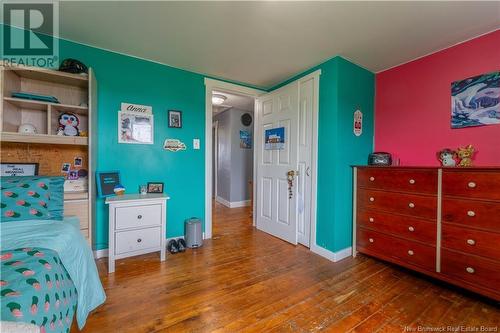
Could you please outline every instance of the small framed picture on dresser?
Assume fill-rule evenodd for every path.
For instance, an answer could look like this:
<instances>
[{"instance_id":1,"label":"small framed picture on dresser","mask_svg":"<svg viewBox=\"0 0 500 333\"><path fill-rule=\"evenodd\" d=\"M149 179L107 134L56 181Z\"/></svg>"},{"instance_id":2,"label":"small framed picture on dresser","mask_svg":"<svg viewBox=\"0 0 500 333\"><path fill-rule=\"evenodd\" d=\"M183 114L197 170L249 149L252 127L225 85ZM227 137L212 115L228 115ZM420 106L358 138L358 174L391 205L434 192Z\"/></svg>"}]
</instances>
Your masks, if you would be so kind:
<instances>
[{"instance_id":1,"label":"small framed picture on dresser","mask_svg":"<svg viewBox=\"0 0 500 333\"><path fill-rule=\"evenodd\" d=\"M147 187L147 193L163 193L164 189L164 183L160 182L148 182Z\"/></svg>"}]
</instances>

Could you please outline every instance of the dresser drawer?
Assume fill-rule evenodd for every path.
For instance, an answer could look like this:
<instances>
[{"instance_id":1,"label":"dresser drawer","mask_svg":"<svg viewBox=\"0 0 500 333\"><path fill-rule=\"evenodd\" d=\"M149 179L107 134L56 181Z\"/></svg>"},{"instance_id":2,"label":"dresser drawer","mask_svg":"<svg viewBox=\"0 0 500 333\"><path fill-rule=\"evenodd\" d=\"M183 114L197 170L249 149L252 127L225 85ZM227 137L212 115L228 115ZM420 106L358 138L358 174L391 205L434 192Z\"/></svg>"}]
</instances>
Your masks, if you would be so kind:
<instances>
[{"instance_id":1,"label":"dresser drawer","mask_svg":"<svg viewBox=\"0 0 500 333\"><path fill-rule=\"evenodd\" d=\"M407 170L384 168L363 168L358 169L357 180L359 186L368 188L388 190L421 193L436 193L437 189L437 170L425 170L413 169Z\"/></svg>"},{"instance_id":2,"label":"dresser drawer","mask_svg":"<svg viewBox=\"0 0 500 333\"><path fill-rule=\"evenodd\" d=\"M443 223L442 228L442 245L443 247L481 256L486 257L500 261L500 234L491 232L482 231L461 227L454 226Z\"/></svg>"},{"instance_id":3,"label":"dresser drawer","mask_svg":"<svg viewBox=\"0 0 500 333\"><path fill-rule=\"evenodd\" d=\"M447 222L461 224L474 228L486 229L493 231L500 232L500 202L493 202L459 199L444 197L442 203L442 221Z\"/></svg>"},{"instance_id":4,"label":"dresser drawer","mask_svg":"<svg viewBox=\"0 0 500 333\"><path fill-rule=\"evenodd\" d=\"M357 196L357 204L360 209L371 209L397 213L424 218L432 219L436 219L437 197L397 193L363 189L359 189Z\"/></svg>"},{"instance_id":5,"label":"dresser drawer","mask_svg":"<svg viewBox=\"0 0 500 333\"><path fill-rule=\"evenodd\" d=\"M460 196L474 198L479 198L489 200L500 200L500 172L489 172L485 171L481 172L472 170L470 171L454 171L443 169L443 195Z\"/></svg>"},{"instance_id":6,"label":"dresser drawer","mask_svg":"<svg viewBox=\"0 0 500 333\"><path fill-rule=\"evenodd\" d=\"M160 247L161 239L161 227L152 227L154 228L149 228L137 230L131 230L127 231L117 232L115 236L115 253L120 254L148 249L153 248Z\"/></svg>"},{"instance_id":7,"label":"dresser drawer","mask_svg":"<svg viewBox=\"0 0 500 333\"><path fill-rule=\"evenodd\" d=\"M435 223L430 222L414 218L369 210L359 210L357 217L357 223L363 227L386 233L395 234L411 240L417 240L434 246L436 242L436 237L437 227Z\"/></svg>"},{"instance_id":8,"label":"dresser drawer","mask_svg":"<svg viewBox=\"0 0 500 333\"><path fill-rule=\"evenodd\" d=\"M500 285L500 263L495 261L471 255L464 254L453 251L442 249L441 254L441 273L445 275L459 279L468 282L472 284L491 289L497 290Z\"/></svg>"},{"instance_id":9,"label":"dresser drawer","mask_svg":"<svg viewBox=\"0 0 500 333\"><path fill-rule=\"evenodd\" d=\"M116 215L115 219L116 223L116 229L121 229L143 227L161 225L162 219L162 206L158 204L159 205L148 205L136 206L120 207L116 208Z\"/></svg>"},{"instance_id":10,"label":"dresser drawer","mask_svg":"<svg viewBox=\"0 0 500 333\"><path fill-rule=\"evenodd\" d=\"M382 256L391 258L397 262L397 263L402 262L417 266L430 271L435 271L435 259L436 251L435 247L425 245L396 237L394 237L360 227L357 230L357 246L361 248L361 253L363 248L367 250L368 254L374 255L381 254Z\"/></svg>"}]
</instances>

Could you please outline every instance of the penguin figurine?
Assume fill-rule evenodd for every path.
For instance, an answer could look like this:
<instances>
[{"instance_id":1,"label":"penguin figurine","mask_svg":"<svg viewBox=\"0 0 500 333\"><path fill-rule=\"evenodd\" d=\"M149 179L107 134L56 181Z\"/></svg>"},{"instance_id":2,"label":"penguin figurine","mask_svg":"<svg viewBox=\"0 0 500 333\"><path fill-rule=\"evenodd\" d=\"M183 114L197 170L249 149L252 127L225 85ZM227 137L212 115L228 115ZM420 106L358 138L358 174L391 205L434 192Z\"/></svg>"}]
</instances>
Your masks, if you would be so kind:
<instances>
[{"instance_id":1,"label":"penguin figurine","mask_svg":"<svg viewBox=\"0 0 500 333\"><path fill-rule=\"evenodd\" d=\"M78 127L79 123L79 119L75 114L71 113L62 113L59 117L59 125L57 133L57 135L72 136L79 136L80 133Z\"/></svg>"}]
</instances>

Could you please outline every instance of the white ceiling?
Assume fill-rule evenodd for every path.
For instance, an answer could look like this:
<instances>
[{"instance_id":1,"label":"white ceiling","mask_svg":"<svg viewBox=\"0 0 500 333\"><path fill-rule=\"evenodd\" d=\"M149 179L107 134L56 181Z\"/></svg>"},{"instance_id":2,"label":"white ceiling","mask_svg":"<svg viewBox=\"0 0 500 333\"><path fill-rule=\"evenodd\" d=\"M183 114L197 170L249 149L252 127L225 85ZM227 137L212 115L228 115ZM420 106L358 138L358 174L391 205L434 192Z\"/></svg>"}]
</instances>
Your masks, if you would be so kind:
<instances>
[{"instance_id":1,"label":"white ceiling","mask_svg":"<svg viewBox=\"0 0 500 333\"><path fill-rule=\"evenodd\" d=\"M220 91L213 91L213 94L218 94L223 95L227 98L223 104L218 106L214 105L213 108L213 114L215 115L230 109L234 108L246 111L254 111L254 99L251 97L234 94Z\"/></svg>"},{"instance_id":2,"label":"white ceiling","mask_svg":"<svg viewBox=\"0 0 500 333\"><path fill-rule=\"evenodd\" d=\"M405 1L397 2L271 2L146 2L142 1L110 2L65 1L60 3L60 33L63 38L147 59L200 73L250 84L261 87L270 87L300 72L336 55L340 55L374 72L380 71L496 29L500 28L500 2L463 1L432 2Z\"/></svg>"}]
</instances>

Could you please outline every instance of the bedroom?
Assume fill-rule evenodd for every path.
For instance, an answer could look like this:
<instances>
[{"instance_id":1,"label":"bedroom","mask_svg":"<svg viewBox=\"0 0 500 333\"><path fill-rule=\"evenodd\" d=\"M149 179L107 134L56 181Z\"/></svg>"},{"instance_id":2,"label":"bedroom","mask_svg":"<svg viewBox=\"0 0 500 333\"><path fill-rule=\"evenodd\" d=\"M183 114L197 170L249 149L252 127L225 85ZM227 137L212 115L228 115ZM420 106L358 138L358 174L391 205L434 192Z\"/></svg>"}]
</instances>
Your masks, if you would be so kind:
<instances>
[{"instance_id":1,"label":"bedroom","mask_svg":"<svg viewBox=\"0 0 500 333\"><path fill-rule=\"evenodd\" d=\"M52 325L59 331L109 332L214 331L398 331L429 327L498 327L499 254L496 245L500 237L499 171L498 76L500 53L499 2L311 2L119 2L61 1L51 8L53 33L40 34L32 23L33 35L51 46L49 55L26 56L19 49L27 32L15 27L16 10L3 3L2 32L1 146L2 176L14 172L37 173L35 182L8 183L12 178L2 178L2 321L31 323L50 331ZM212 95L213 90L247 95L256 99L253 129L254 166L253 207L212 209ZM68 272L79 299L58 293L54 273L48 279L33 266ZM367 164L371 152L391 152L392 166L376 167ZM33 186L51 193L47 208L29 194ZM309 163L300 163L301 132L307 136ZM59 61L49 69L16 66L21 60L31 65L50 65L55 54ZM20 279L21 291L3 282L7 273ZM297 245L300 230L309 230L309 245ZM481 109L474 118L465 118L467 106ZM276 109L289 118L266 119ZM300 127L303 112L310 117L309 127ZM312 191L302 195L303 181L308 180ZM193 234L185 235L185 220L191 222ZM388 163L381 154L373 156L372 162ZM28 283L28 279L37 279L40 291ZM470 144L474 150L472 160L465 155ZM36 248L44 250L11 252L19 248ZM26 99L54 96L57 100ZM76 59L60 69L64 59ZM41 206L35 214L30 214L33 205ZM174 246L179 253L165 253ZM45 315L46 294L50 308ZM15 43L14 53L5 52ZM472 162L473 168L458 167ZM12 265L20 261L32 266Z\"/></svg>"}]
</instances>

